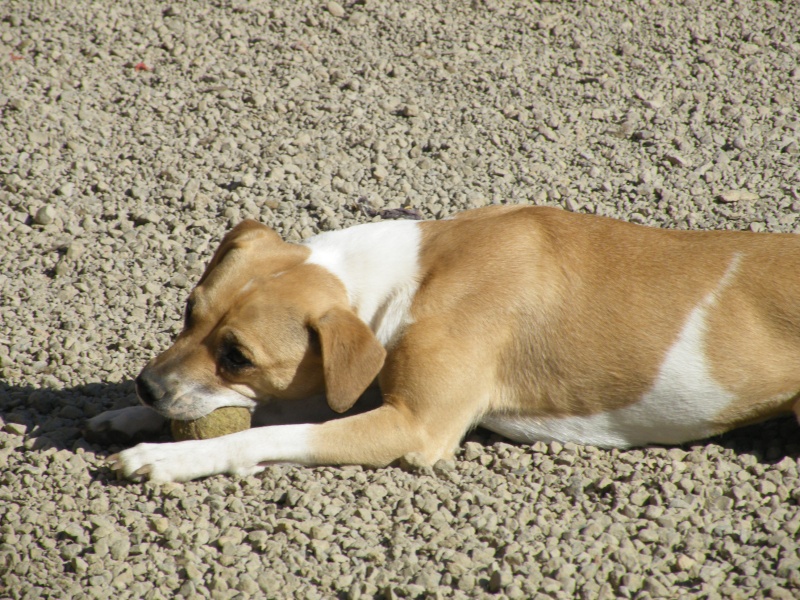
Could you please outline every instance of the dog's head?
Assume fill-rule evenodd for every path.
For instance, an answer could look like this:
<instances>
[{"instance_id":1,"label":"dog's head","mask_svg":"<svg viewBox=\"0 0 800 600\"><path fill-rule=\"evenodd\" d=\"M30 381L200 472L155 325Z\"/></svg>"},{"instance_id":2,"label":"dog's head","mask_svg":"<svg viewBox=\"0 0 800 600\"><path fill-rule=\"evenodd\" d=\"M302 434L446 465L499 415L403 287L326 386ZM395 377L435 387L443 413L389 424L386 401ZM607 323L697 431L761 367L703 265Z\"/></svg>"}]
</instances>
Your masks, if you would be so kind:
<instances>
[{"instance_id":1,"label":"dog's head","mask_svg":"<svg viewBox=\"0 0 800 600\"><path fill-rule=\"evenodd\" d=\"M258 402L274 399L296 400L325 393L332 409L340 413L349 409L377 375L383 364L386 353L369 328L350 308L346 291L341 281L321 266L305 263L310 253L307 247L284 242L272 229L253 221L244 221L226 235L187 302L184 329L170 348L150 362L135 380L139 399L170 419L196 419L222 406L255 407Z\"/></svg>"}]
</instances>

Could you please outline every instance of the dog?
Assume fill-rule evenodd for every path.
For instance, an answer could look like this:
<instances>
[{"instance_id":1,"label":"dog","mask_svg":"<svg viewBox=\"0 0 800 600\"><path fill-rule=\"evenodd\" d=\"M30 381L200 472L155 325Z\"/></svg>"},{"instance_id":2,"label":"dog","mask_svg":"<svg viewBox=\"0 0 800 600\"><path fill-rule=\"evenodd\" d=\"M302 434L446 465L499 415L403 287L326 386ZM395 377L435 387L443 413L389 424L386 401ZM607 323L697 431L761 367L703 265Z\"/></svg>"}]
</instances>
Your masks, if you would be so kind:
<instances>
[{"instance_id":1,"label":"dog","mask_svg":"<svg viewBox=\"0 0 800 600\"><path fill-rule=\"evenodd\" d=\"M552 441L620 448L650 444L679 444L800 409L800 238L790 234L663 230L548 207L497 206L468 211L441 221L384 221L323 233L300 244L288 243L268 227L248 219L225 236L187 303L184 329L170 348L147 364L135 381L142 405L98 415L89 427L120 429L128 434L162 425L165 419L196 419L222 406L316 406L343 418L254 428L214 439L139 445L108 458L113 469L125 477L165 481L183 481L221 473L250 475L273 463L389 465L401 459L422 466L452 457L467 431L479 425L518 442ZM382 397L370 410L349 414L360 395L377 381Z\"/></svg>"}]
</instances>

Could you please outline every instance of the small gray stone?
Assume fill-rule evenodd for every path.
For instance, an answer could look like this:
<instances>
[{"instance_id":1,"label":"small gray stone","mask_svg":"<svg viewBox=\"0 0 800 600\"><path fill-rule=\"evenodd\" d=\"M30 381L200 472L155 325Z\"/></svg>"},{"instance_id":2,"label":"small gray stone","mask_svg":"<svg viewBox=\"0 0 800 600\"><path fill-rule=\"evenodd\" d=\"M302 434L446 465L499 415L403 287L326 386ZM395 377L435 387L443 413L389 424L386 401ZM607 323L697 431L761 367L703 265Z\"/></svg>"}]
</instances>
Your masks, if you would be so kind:
<instances>
[{"instance_id":1,"label":"small gray stone","mask_svg":"<svg viewBox=\"0 0 800 600\"><path fill-rule=\"evenodd\" d=\"M466 573L459 577L457 583L457 588L462 591L466 593L473 591L477 584L477 580L476 576L472 573Z\"/></svg>"},{"instance_id":2,"label":"small gray stone","mask_svg":"<svg viewBox=\"0 0 800 600\"><path fill-rule=\"evenodd\" d=\"M66 561L71 561L78 557L83 550L83 546L79 544L68 544L63 546L60 553L62 558Z\"/></svg>"},{"instance_id":3,"label":"small gray stone","mask_svg":"<svg viewBox=\"0 0 800 600\"><path fill-rule=\"evenodd\" d=\"M326 8L331 15L335 17L340 18L344 17L345 11L341 4L332 0L329 0L326 4Z\"/></svg>"},{"instance_id":4,"label":"small gray stone","mask_svg":"<svg viewBox=\"0 0 800 600\"><path fill-rule=\"evenodd\" d=\"M23 424L19 423L10 422L5 424L3 428L5 432L14 435L20 436L24 436L27 432L27 426Z\"/></svg>"},{"instance_id":5,"label":"small gray stone","mask_svg":"<svg viewBox=\"0 0 800 600\"><path fill-rule=\"evenodd\" d=\"M75 186L73 182L68 182L63 184L57 188L57 193L62 196L69 198L74 194Z\"/></svg>"},{"instance_id":6,"label":"small gray stone","mask_svg":"<svg viewBox=\"0 0 800 600\"><path fill-rule=\"evenodd\" d=\"M683 156L673 153L665 155L665 160L671 164L681 167L688 167L690 163Z\"/></svg>"},{"instance_id":7,"label":"small gray stone","mask_svg":"<svg viewBox=\"0 0 800 600\"><path fill-rule=\"evenodd\" d=\"M420 116L421 112L420 108L414 104L409 104L404 106L400 110L400 114L405 117L415 117Z\"/></svg>"},{"instance_id":8,"label":"small gray stone","mask_svg":"<svg viewBox=\"0 0 800 600\"><path fill-rule=\"evenodd\" d=\"M190 283L186 276L182 274L175 274L170 280L170 285L179 288L184 289L190 286Z\"/></svg>"},{"instance_id":9,"label":"small gray stone","mask_svg":"<svg viewBox=\"0 0 800 600\"><path fill-rule=\"evenodd\" d=\"M501 591L512 582L513 578L510 571L506 570L494 570L491 575L488 584L489 591L495 593Z\"/></svg>"},{"instance_id":10,"label":"small gray stone","mask_svg":"<svg viewBox=\"0 0 800 600\"><path fill-rule=\"evenodd\" d=\"M160 214L155 211L148 211L136 217L135 222L138 224L144 224L149 223L156 224L160 222L162 218Z\"/></svg>"},{"instance_id":11,"label":"small gray stone","mask_svg":"<svg viewBox=\"0 0 800 600\"><path fill-rule=\"evenodd\" d=\"M432 569L428 570L424 570L418 574L414 581L414 584L426 589L434 589L438 587L441 581L442 575Z\"/></svg>"},{"instance_id":12,"label":"small gray stone","mask_svg":"<svg viewBox=\"0 0 800 600\"><path fill-rule=\"evenodd\" d=\"M742 43L739 47L739 54L745 56L749 56L761 52L761 47L756 44L748 43Z\"/></svg>"},{"instance_id":13,"label":"small gray stone","mask_svg":"<svg viewBox=\"0 0 800 600\"><path fill-rule=\"evenodd\" d=\"M76 574L81 575L85 575L88 569L88 563L84 559L79 556L73 556L71 560L71 564ZM71 554L71 550L66 552L66 554ZM65 552L62 552L62 557L64 557Z\"/></svg>"},{"instance_id":14,"label":"small gray stone","mask_svg":"<svg viewBox=\"0 0 800 600\"><path fill-rule=\"evenodd\" d=\"M257 108L263 108L267 103L267 96L262 93L257 92L249 95L245 97L245 101L251 104Z\"/></svg>"},{"instance_id":15,"label":"small gray stone","mask_svg":"<svg viewBox=\"0 0 800 600\"><path fill-rule=\"evenodd\" d=\"M727 190L719 194L719 199L726 203L743 202L751 202L758 199L758 195L746 190Z\"/></svg>"},{"instance_id":16,"label":"small gray stone","mask_svg":"<svg viewBox=\"0 0 800 600\"><path fill-rule=\"evenodd\" d=\"M386 168L382 165L376 165L372 171L373 177L378 181L382 181L388 176L388 172Z\"/></svg>"},{"instance_id":17,"label":"small gray stone","mask_svg":"<svg viewBox=\"0 0 800 600\"><path fill-rule=\"evenodd\" d=\"M121 561L125 560L128 556L131 544L126 538L120 538L111 542L109 546L109 553L114 560Z\"/></svg>"},{"instance_id":18,"label":"small gray stone","mask_svg":"<svg viewBox=\"0 0 800 600\"><path fill-rule=\"evenodd\" d=\"M56 212L54 208L49 205L45 205L38 209L34 218L34 222L40 225L49 225L53 223L56 217Z\"/></svg>"},{"instance_id":19,"label":"small gray stone","mask_svg":"<svg viewBox=\"0 0 800 600\"><path fill-rule=\"evenodd\" d=\"M84 253L85 249L84 245L80 242L74 241L69 244L66 250L65 256L69 259L73 260L77 260Z\"/></svg>"},{"instance_id":20,"label":"small gray stone","mask_svg":"<svg viewBox=\"0 0 800 600\"><path fill-rule=\"evenodd\" d=\"M145 200L148 198L149 194L147 189L143 187L139 186L135 186L130 188L129 192L132 198L139 200Z\"/></svg>"},{"instance_id":21,"label":"small gray stone","mask_svg":"<svg viewBox=\"0 0 800 600\"><path fill-rule=\"evenodd\" d=\"M721 510L725 511L729 511L733 508L734 504L734 499L730 497L726 496L722 496L717 498L714 503L715 507Z\"/></svg>"}]
</instances>

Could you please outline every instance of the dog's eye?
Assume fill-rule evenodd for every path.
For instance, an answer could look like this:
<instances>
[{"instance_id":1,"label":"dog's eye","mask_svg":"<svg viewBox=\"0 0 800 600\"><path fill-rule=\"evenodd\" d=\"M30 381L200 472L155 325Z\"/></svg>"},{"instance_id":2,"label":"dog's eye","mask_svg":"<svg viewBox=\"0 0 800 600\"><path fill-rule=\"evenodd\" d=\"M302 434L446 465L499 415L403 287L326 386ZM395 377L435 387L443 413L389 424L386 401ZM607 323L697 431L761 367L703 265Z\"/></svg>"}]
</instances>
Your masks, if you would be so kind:
<instances>
[{"instance_id":1,"label":"dog's eye","mask_svg":"<svg viewBox=\"0 0 800 600\"><path fill-rule=\"evenodd\" d=\"M243 369L247 367L253 366L253 364L237 347L233 346L225 350L224 354L222 356L222 361L225 368L235 371Z\"/></svg>"}]
</instances>

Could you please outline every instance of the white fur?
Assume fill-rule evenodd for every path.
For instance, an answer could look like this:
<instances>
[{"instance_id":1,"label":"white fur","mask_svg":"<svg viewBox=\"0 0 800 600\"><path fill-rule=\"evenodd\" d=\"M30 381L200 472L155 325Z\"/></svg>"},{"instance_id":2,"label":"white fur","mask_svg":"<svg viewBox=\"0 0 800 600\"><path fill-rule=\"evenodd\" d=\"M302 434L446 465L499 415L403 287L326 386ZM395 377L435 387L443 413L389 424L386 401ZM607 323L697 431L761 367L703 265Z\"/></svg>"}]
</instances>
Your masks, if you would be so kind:
<instances>
[{"instance_id":1,"label":"white fur","mask_svg":"<svg viewBox=\"0 0 800 600\"><path fill-rule=\"evenodd\" d=\"M166 418L147 406L138 405L119 409L106 411L89 419L86 424L88 430L100 434L107 432L116 432L130 438L140 434L157 433L164 425Z\"/></svg>"},{"instance_id":2,"label":"white fur","mask_svg":"<svg viewBox=\"0 0 800 600\"><path fill-rule=\"evenodd\" d=\"M119 470L126 476L147 475L152 482L184 481L216 474L252 475L261 471L269 464L286 462L290 463L311 464L313 459L309 442L313 425L301 424L256 428L212 439L158 444L140 444L111 457L112 468Z\"/></svg>"},{"instance_id":3,"label":"white fur","mask_svg":"<svg viewBox=\"0 0 800 600\"><path fill-rule=\"evenodd\" d=\"M677 339L667 353L652 389L636 403L617 410L586 416L555 418L549 418L514 415L490 414L482 420L481 425L516 441L559 441L606 447L626 447L651 443L673 444L714 435L713 418L736 398L713 379L705 354L705 341L708 313L715 303L719 294L734 278L741 257L736 254L716 288L693 309Z\"/></svg>"},{"instance_id":4,"label":"white fur","mask_svg":"<svg viewBox=\"0 0 800 600\"><path fill-rule=\"evenodd\" d=\"M343 283L348 293L351 305L362 320L369 324L378 339L384 346L389 347L406 326L411 323L410 308L418 287L420 241L421 237L418 223L411 221L385 221L360 225L344 230L323 233L306 241L312 253L306 262L324 267L339 278Z\"/></svg>"},{"instance_id":5,"label":"white fur","mask_svg":"<svg viewBox=\"0 0 800 600\"><path fill-rule=\"evenodd\" d=\"M200 418L221 407L244 407L252 410L256 407L257 402L245 394L252 391L243 386L223 387L211 387L193 381L188 377L182 377L178 374L174 373L167 377L168 388L172 390L169 405L165 411L161 406L157 409L168 418L178 420L194 420Z\"/></svg>"}]
</instances>

